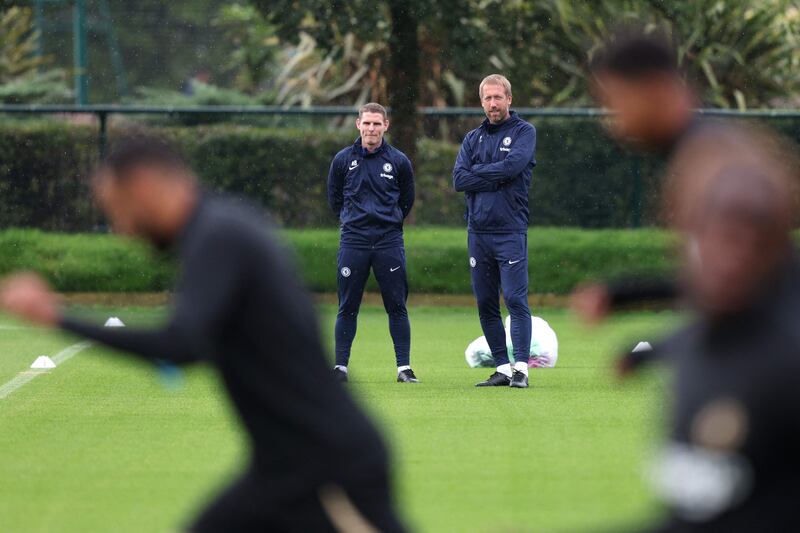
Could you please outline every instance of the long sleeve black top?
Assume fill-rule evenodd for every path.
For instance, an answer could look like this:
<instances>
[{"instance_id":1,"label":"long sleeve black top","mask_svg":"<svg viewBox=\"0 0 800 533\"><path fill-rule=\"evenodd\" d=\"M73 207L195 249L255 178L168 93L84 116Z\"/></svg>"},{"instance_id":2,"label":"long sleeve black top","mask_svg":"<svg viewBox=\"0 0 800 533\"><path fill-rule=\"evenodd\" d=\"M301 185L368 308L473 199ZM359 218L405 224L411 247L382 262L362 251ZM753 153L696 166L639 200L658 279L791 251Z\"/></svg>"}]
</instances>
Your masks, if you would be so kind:
<instances>
[{"instance_id":1,"label":"long sleeve black top","mask_svg":"<svg viewBox=\"0 0 800 533\"><path fill-rule=\"evenodd\" d=\"M255 469L265 474L277 494L288 495L330 480L348 480L386 466L385 448L376 430L342 387L333 380L320 338L316 316L309 296L299 280L292 262L258 213L231 200L204 195L177 242L182 276L171 318L163 328L144 330L99 327L68 318L63 319L62 328L148 360L166 360L177 364L204 361L217 368L252 442Z\"/></svg>"}]
</instances>

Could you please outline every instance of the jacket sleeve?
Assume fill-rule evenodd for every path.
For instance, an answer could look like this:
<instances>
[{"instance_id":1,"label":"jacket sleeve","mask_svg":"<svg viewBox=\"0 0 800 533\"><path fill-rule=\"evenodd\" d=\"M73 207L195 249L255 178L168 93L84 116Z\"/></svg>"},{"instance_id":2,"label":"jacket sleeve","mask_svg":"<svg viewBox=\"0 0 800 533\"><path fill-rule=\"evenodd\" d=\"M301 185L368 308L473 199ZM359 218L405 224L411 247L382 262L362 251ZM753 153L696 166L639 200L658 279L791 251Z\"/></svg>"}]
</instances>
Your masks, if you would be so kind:
<instances>
[{"instance_id":1,"label":"jacket sleeve","mask_svg":"<svg viewBox=\"0 0 800 533\"><path fill-rule=\"evenodd\" d=\"M678 299L680 295L678 279L666 278L653 278L623 277L606 284L611 308L615 310L622 309L628 306L645 302L664 301L670 302Z\"/></svg>"},{"instance_id":2,"label":"jacket sleeve","mask_svg":"<svg viewBox=\"0 0 800 533\"><path fill-rule=\"evenodd\" d=\"M463 142L459 151L453 171L453 183L454 189L458 192L483 192L496 191L498 187L497 183L489 181L475 174L471 169L471 160L472 150L470 144L470 138L466 137Z\"/></svg>"},{"instance_id":3,"label":"jacket sleeve","mask_svg":"<svg viewBox=\"0 0 800 533\"><path fill-rule=\"evenodd\" d=\"M69 318L63 318L60 326L65 330L153 362L166 361L176 364L181 364L211 359L215 354L215 343L226 318L235 304L241 284L240 273L244 265L240 247L230 235L218 229L198 247L198 252L186 261L182 284L172 316L165 326L153 329L107 328Z\"/></svg>"},{"instance_id":4,"label":"jacket sleeve","mask_svg":"<svg viewBox=\"0 0 800 533\"><path fill-rule=\"evenodd\" d=\"M331 164L328 177L327 188L328 201L331 209L336 216L340 216L341 211L343 204L343 198L344 174L341 162L343 158L337 155L333 160Z\"/></svg>"},{"instance_id":5,"label":"jacket sleeve","mask_svg":"<svg viewBox=\"0 0 800 533\"><path fill-rule=\"evenodd\" d=\"M526 130L521 135L517 137L511 150L503 160L491 163L473 165L471 171L478 176L487 180L500 181L508 181L517 177L534 158L536 143L536 129L532 127Z\"/></svg>"},{"instance_id":6,"label":"jacket sleeve","mask_svg":"<svg viewBox=\"0 0 800 533\"><path fill-rule=\"evenodd\" d=\"M415 199L415 181L413 167L410 161L407 157L403 157L400 165L398 169L398 184L400 189L399 204L404 219L408 216L413 206Z\"/></svg>"}]
</instances>

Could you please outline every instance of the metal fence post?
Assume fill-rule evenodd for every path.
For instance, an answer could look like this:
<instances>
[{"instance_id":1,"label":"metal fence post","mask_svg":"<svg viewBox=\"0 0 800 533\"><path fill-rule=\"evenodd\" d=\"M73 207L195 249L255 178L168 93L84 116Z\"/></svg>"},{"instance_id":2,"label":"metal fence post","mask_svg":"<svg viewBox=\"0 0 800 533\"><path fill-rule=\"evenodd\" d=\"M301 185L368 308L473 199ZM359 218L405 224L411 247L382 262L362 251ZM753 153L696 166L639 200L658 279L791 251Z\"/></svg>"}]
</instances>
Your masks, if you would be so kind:
<instances>
[{"instance_id":1,"label":"metal fence post","mask_svg":"<svg viewBox=\"0 0 800 533\"><path fill-rule=\"evenodd\" d=\"M73 44L74 78L75 100L77 105L86 105L88 102L88 87L87 56L85 22L85 9L84 0L75 0L73 8Z\"/></svg>"},{"instance_id":2,"label":"metal fence post","mask_svg":"<svg viewBox=\"0 0 800 533\"><path fill-rule=\"evenodd\" d=\"M99 121L99 126L98 147L99 155L101 159L105 156L106 152L107 142L107 119L108 113L104 111L99 111L97 114Z\"/></svg>"}]
</instances>

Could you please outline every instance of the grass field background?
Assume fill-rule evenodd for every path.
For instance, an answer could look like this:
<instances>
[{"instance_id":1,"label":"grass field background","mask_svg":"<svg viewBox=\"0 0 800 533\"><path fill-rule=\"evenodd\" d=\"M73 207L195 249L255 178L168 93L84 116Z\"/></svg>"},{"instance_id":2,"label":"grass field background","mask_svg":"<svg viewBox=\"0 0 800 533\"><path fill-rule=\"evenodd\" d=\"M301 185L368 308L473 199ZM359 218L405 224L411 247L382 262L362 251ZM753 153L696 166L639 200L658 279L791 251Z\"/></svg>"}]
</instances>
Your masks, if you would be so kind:
<instances>
[{"instance_id":1,"label":"grass field background","mask_svg":"<svg viewBox=\"0 0 800 533\"><path fill-rule=\"evenodd\" d=\"M584 329L564 310L546 309L535 312L549 321L560 337L560 356L557 368L532 370L530 390L474 389L474 383L486 377L491 370L467 368L462 352L468 343L481 334L474 307L412 307L412 365L423 382L417 385L397 384L385 314L381 307L367 306L362 309L351 365L351 389L384 430L394 453L398 508L413 530L426 532L563 531L614 530L653 519L659 511L641 478L647 454L658 442L664 377L656 371L620 385L611 380L608 368L613 354L639 340L653 338L680 320L672 313L639 312L621 315L600 329ZM237 472L246 457L246 446L218 381L206 368L191 368L178 381L134 359L107 356L107 350L92 346L52 371L43 374L0 401L0 531L15 533L42 532L177 532L203 504ZM79 340L29 328L0 315L0 386L26 370L37 355L53 355ZM131 326L154 324L163 319L163 308L88 308L76 310L98 321L114 314ZM330 347L334 307L322 305L323 326Z\"/></svg>"}]
</instances>

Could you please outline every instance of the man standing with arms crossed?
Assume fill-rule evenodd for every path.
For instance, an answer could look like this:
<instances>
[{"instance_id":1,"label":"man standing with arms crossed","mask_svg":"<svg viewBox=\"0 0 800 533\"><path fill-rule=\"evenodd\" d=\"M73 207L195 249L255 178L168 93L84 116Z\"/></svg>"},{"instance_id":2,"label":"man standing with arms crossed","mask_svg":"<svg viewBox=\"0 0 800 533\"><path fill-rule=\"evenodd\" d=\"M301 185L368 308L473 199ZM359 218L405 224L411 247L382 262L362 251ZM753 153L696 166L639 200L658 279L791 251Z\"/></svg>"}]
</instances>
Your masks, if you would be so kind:
<instances>
[{"instance_id":1,"label":"man standing with arms crossed","mask_svg":"<svg viewBox=\"0 0 800 533\"><path fill-rule=\"evenodd\" d=\"M481 325L496 363L496 372L475 386L509 386L519 388L528 388L528 350L530 345L531 327L528 292L527 232L529 217L528 196L535 159L536 132L535 127L510 110L512 95L510 82L503 75L493 74L482 80L479 89L481 103L487 117L480 126L465 135L453 172L453 182L456 191L465 193L467 206L469 259L473 290L476 297ZM506 350L505 335L499 307L499 293L502 286L504 300L511 316L511 333L515 361L513 373Z\"/></svg>"},{"instance_id":2,"label":"man standing with arms crossed","mask_svg":"<svg viewBox=\"0 0 800 533\"><path fill-rule=\"evenodd\" d=\"M347 382L351 347L357 330L357 318L366 282L371 268L378 282L389 321L389 327L395 350L398 382L418 382L410 366L410 327L406 307L408 291L403 235L403 222L410 212L414 201L414 178L412 165L406 155L386 142L384 136L389 126L386 109L378 103L368 103L361 107L356 123L360 136L355 143L339 152L332 162L328 179L328 198L331 208L341 221L341 239L337 262L338 272L337 278L339 306L335 328L335 361L334 375L338 381Z\"/></svg>"}]
</instances>

